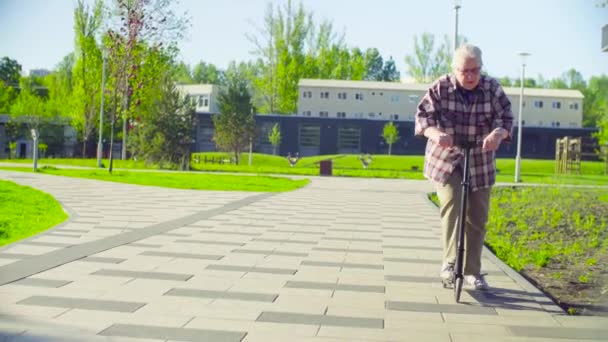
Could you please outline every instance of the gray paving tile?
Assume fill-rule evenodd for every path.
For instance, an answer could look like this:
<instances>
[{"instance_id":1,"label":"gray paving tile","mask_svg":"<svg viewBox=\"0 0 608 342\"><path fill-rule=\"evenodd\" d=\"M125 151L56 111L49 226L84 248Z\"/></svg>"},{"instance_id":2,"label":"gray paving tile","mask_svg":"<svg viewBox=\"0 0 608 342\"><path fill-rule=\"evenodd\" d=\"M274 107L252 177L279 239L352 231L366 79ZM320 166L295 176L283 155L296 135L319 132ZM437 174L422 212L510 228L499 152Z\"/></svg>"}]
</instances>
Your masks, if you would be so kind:
<instances>
[{"instance_id":1,"label":"gray paving tile","mask_svg":"<svg viewBox=\"0 0 608 342\"><path fill-rule=\"evenodd\" d=\"M379 250L356 249L331 248L323 247L314 247L313 250L329 252L349 253L353 253L374 254L383 254L383 251Z\"/></svg>"},{"instance_id":2,"label":"gray paving tile","mask_svg":"<svg viewBox=\"0 0 608 342\"><path fill-rule=\"evenodd\" d=\"M568 339L579 340L588 339L603 340L608 338L608 329L577 328L555 327L545 327L523 326L508 326L507 329L512 335L519 337L539 338L562 339Z\"/></svg>"},{"instance_id":3,"label":"gray paving tile","mask_svg":"<svg viewBox=\"0 0 608 342\"><path fill-rule=\"evenodd\" d=\"M147 303L102 300L62 297L38 296L32 296L18 302L16 304L27 305L69 308L89 310L109 311L120 312L134 312L145 305Z\"/></svg>"},{"instance_id":4,"label":"gray paving tile","mask_svg":"<svg viewBox=\"0 0 608 342\"><path fill-rule=\"evenodd\" d=\"M297 230L277 229L269 229L268 232L277 232L294 233L301 234L320 235L324 235L325 233L326 232L312 231Z\"/></svg>"},{"instance_id":5,"label":"gray paving tile","mask_svg":"<svg viewBox=\"0 0 608 342\"><path fill-rule=\"evenodd\" d=\"M89 262L106 263L118 264L123 262L127 259L122 258L104 257L90 256L80 259L79 261Z\"/></svg>"},{"instance_id":6,"label":"gray paving tile","mask_svg":"<svg viewBox=\"0 0 608 342\"><path fill-rule=\"evenodd\" d=\"M203 290L194 289L174 288L163 295L170 296L190 297L201 298L206 298L227 299L249 301L274 302L279 295L277 294L251 293L245 292L219 291Z\"/></svg>"},{"instance_id":7,"label":"gray paving tile","mask_svg":"<svg viewBox=\"0 0 608 342\"><path fill-rule=\"evenodd\" d=\"M35 256L35 255L20 253L0 253L0 259L22 259L30 257Z\"/></svg>"},{"instance_id":8,"label":"gray paving tile","mask_svg":"<svg viewBox=\"0 0 608 342\"><path fill-rule=\"evenodd\" d=\"M56 288L64 286L72 282L71 281L59 280L48 279L36 278L32 278L28 277L11 283L11 284L16 285L30 286L39 287L43 287Z\"/></svg>"},{"instance_id":9,"label":"gray paving tile","mask_svg":"<svg viewBox=\"0 0 608 342\"><path fill-rule=\"evenodd\" d=\"M236 331L210 330L182 328L172 328L157 326L151 326L123 324L114 324L98 334L105 336L115 336L124 337L143 338L164 340L187 341L191 341L198 342L202 341L233 342L241 342L247 334L246 332Z\"/></svg>"},{"instance_id":10,"label":"gray paving tile","mask_svg":"<svg viewBox=\"0 0 608 342\"><path fill-rule=\"evenodd\" d=\"M327 230L329 231L333 231L346 232L359 232L364 233L362 232L369 233L378 233L382 231L378 230L374 230L356 229L347 229L335 228L331 228Z\"/></svg>"},{"instance_id":11,"label":"gray paving tile","mask_svg":"<svg viewBox=\"0 0 608 342\"><path fill-rule=\"evenodd\" d=\"M243 232L231 231L211 230L206 230L200 233L203 234L212 234L229 235L233 235L252 236L259 236L263 234L259 233L253 233Z\"/></svg>"},{"instance_id":12,"label":"gray paving tile","mask_svg":"<svg viewBox=\"0 0 608 342\"><path fill-rule=\"evenodd\" d=\"M288 281L285 285L286 288L315 289L345 291L360 292L385 293L385 287L383 286L353 285L349 284L340 284L330 283L316 282L294 281Z\"/></svg>"},{"instance_id":13,"label":"gray paving tile","mask_svg":"<svg viewBox=\"0 0 608 342\"><path fill-rule=\"evenodd\" d=\"M208 265L205 269L214 270L228 271L243 272L264 273L275 274L295 274L298 270L292 269L273 268L253 267L240 266L220 265Z\"/></svg>"},{"instance_id":14,"label":"gray paving tile","mask_svg":"<svg viewBox=\"0 0 608 342\"><path fill-rule=\"evenodd\" d=\"M194 244L213 245L217 245L236 246L243 246L246 244L244 243L233 242L223 241L199 240L193 240L179 239L174 241L177 243L185 243Z\"/></svg>"},{"instance_id":15,"label":"gray paving tile","mask_svg":"<svg viewBox=\"0 0 608 342\"><path fill-rule=\"evenodd\" d=\"M138 230L137 228L125 227L111 226L107 226L99 225L101 226L96 226L92 229L94 230L97 229L110 230L114 230L131 231Z\"/></svg>"},{"instance_id":16,"label":"gray paving tile","mask_svg":"<svg viewBox=\"0 0 608 342\"><path fill-rule=\"evenodd\" d=\"M137 242L132 242L134 243L129 243L128 246L143 248L159 248L163 246L159 244L157 244L141 243Z\"/></svg>"},{"instance_id":17,"label":"gray paving tile","mask_svg":"<svg viewBox=\"0 0 608 342\"><path fill-rule=\"evenodd\" d=\"M225 256L219 255L208 255L204 254L186 253L162 252L164 251L146 251L138 255L147 256L156 256L171 257L189 259L213 260L220 260Z\"/></svg>"},{"instance_id":18,"label":"gray paving tile","mask_svg":"<svg viewBox=\"0 0 608 342\"><path fill-rule=\"evenodd\" d=\"M69 243L54 242L34 241L23 241L17 243L23 244L40 246L51 247L66 247L73 246L73 244Z\"/></svg>"},{"instance_id":19,"label":"gray paving tile","mask_svg":"<svg viewBox=\"0 0 608 342\"><path fill-rule=\"evenodd\" d=\"M494 308L460 304L437 304L413 302L391 301L385 301L385 307L387 310L402 311L421 312L442 313L465 314L488 315L498 315Z\"/></svg>"},{"instance_id":20,"label":"gray paving tile","mask_svg":"<svg viewBox=\"0 0 608 342\"><path fill-rule=\"evenodd\" d=\"M411 250L409 249L426 250L435 250L439 251L443 249L439 247L420 246L402 245L382 245L382 248L393 249L406 249Z\"/></svg>"},{"instance_id":21,"label":"gray paving tile","mask_svg":"<svg viewBox=\"0 0 608 342\"><path fill-rule=\"evenodd\" d=\"M387 257L383 259L383 260L387 262L410 263L421 264L435 264L439 265L442 261L427 259L406 258Z\"/></svg>"},{"instance_id":22,"label":"gray paving tile","mask_svg":"<svg viewBox=\"0 0 608 342\"><path fill-rule=\"evenodd\" d=\"M295 324L322 325L334 326L353 327L384 329L384 319L338 316L306 314L283 312L271 312L265 311L260 314L256 321L263 322Z\"/></svg>"},{"instance_id":23,"label":"gray paving tile","mask_svg":"<svg viewBox=\"0 0 608 342\"><path fill-rule=\"evenodd\" d=\"M440 241L436 238L438 237L431 237L417 236L397 235L382 235L382 237L387 238L409 239L427 240Z\"/></svg>"},{"instance_id":24,"label":"gray paving tile","mask_svg":"<svg viewBox=\"0 0 608 342\"><path fill-rule=\"evenodd\" d=\"M412 276L392 275L385 275L385 280L388 281L403 282L426 283L439 283L440 281L439 277L416 276Z\"/></svg>"},{"instance_id":25,"label":"gray paving tile","mask_svg":"<svg viewBox=\"0 0 608 342\"><path fill-rule=\"evenodd\" d=\"M230 251L233 253L250 254L271 255L285 256L298 257L307 257L309 253L307 253L284 252L269 250L262 250L242 249L237 249Z\"/></svg>"},{"instance_id":26,"label":"gray paving tile","mask_svg":"<svg viewBox=\"0 0 608 342\"><path fill-rule=\"evenodd\" d=\"M66 238L79 238L82 236L80 235L72 234L57 232L48 232L50 233L45 233L44 236L52 236Z\"/></svg>"},{"instance_id":27,"label":"gray paving tile","mask_svg":"<svg viewBox=\"0 0 608 342\"><path fill-rule=\"evenodd\" d=\"M303 265L313 266L330 267L352 268L367 269L376 269L380 270L384 269L384 265L374 264L351 263L330 262L314 261L304 261L300 264Z\"/></svg>"},{"instance_id":28,"label":"gray paving tile","mask_svg":"<svg viewBox=\"0 0 608 342\"><path fill-rule=\"evenodd\" d=\"M162 236L177 237L187 237L191 236L191 234L177 233L172 233L168 232L166 233L162 233L158 235Z\"/></svg>"},{"instance_id":29,"label":"gray paving tile","mask_svg":"<svg viewBox=\"0 0 608 342\"><path fill-rule=\"evenodd\" d=\"M365 242L377 242L379 243L383 241L380 239L376 239L356 238L344 238L328 237L324 237L321 239L325 240L340 241L346 241Z\"/></svg>"},{"instance_id":30,"label":"gray paving tile","mask_svg":"<svg viewBox=\"0 0 608 342\"><path fill-rule=\"evenodd\" d=\"M81 229L56 229L55 232L72 233L87 233L91 230Z\"/></svg>"},{"instance_id":31,"label":"gray paving tile","mask_svg":"<svg viewBox=\"0 0 608 342\"><path fill-rule=\"evenodd\" d=\"M192 274L167 273L161 272L148 272L136 271L122 270L104 269L100 270L92 273L92 275L111 276L120 277L135 278L152 279L163 280L186 281L192 277Z\"/></svg>"},{"instance_id":32,"label":"gray paving tile","mask_svg":"<svg viewBox=\"0 0 608 342\"><path fill-rule=\"evenodd\" d=\"M255 238L251 240L253 241L270 242L277 243L296 244L315 245L319 243L316 241L311 241L293 240L277 239L259 238Z\"/></svg>"},{"instance_id":33,"label":"gray paving tile","mask_svg":"<svg viewBox=\"0 0 608 342\"><path fill-rule=\"evenodd\" d=\"M424 232L428 232L431 230L424 228L412 228L394 227L384 227L383 230L395 230L403 232L412 231L419 231Z\"/></svg>"}]
</instances>

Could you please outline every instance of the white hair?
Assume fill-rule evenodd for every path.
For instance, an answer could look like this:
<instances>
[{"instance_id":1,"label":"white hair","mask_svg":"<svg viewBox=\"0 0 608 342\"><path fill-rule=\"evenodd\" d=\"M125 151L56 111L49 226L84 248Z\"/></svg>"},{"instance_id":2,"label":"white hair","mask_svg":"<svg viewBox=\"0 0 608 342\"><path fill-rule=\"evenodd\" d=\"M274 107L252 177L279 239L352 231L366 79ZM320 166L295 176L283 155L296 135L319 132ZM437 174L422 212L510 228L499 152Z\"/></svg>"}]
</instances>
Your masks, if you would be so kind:
<instances>
[{"instance_id":1,"label":"white hair","mask_svg":"<svg viewBox=\"0 0 608 342\"><path fill-rule=\"evenodd\" d=\"M452 65L452 69L456 69L462 65L466 59L473 58L477 61L480 67L483 65L482 58L482 53L480 48L476 46L469 44L464 44L456 49L453 56Z\"/></svg>"}]
</instances>

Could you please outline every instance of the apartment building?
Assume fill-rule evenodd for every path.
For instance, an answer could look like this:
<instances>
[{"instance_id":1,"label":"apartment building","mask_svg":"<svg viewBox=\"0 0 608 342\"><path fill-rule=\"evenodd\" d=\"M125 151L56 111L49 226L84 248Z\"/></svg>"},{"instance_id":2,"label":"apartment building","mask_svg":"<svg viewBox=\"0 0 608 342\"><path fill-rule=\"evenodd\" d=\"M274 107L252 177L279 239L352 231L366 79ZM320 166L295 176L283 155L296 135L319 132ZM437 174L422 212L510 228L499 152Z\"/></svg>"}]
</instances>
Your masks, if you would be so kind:
<instances>
[{"instance_id":1,"label":"apartment building","mask_svg":"<svg viewBox=\"0 0 608 342\"><path fill-rule=\"evenodd\" d=\"M387 82L303 79L299 81L298 116L311 117L362 119L388 121L413 121L418 103L428 88L430 84L412 84ZM524 98L523 125L533 127L578 128L582 127L582 112L583 96L581 92L577 90L524 88ZM520 88L504 87L505 92L511 101L514 114L518 115Z\"/></svg>"}]
</instances>

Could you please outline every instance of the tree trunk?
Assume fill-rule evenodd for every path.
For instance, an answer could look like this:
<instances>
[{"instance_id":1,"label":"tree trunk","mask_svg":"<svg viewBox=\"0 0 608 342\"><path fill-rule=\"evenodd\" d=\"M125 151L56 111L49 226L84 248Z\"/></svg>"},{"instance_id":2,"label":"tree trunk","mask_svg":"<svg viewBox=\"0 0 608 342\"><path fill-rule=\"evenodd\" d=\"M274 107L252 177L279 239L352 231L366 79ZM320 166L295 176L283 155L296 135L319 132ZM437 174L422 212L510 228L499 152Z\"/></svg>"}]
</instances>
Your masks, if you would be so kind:
<instances>
[{"instance_id":1,"label":"tree trunk","mask_svg":"<svg viewBox=\"0 0 608 342\"><path fill-rule=\"evenodd\" d=\"M123 134L122 143L121 158L122 160L126 160L127 158L126 154L127 152L127 146L126 148L127 142L127 123L128 119L125 117L123 120Z\"/></svg>"},{"instance_id":2,"label":"tree trunk","mask_svg":"<svg viewBox=\"0 0 608 342\"><path fill-rule=\"evenodd\" d=\"M388 152L389 156L391 155L392 151L392 144L389 144L389 148Z\"/></svg>"}]
</instances>

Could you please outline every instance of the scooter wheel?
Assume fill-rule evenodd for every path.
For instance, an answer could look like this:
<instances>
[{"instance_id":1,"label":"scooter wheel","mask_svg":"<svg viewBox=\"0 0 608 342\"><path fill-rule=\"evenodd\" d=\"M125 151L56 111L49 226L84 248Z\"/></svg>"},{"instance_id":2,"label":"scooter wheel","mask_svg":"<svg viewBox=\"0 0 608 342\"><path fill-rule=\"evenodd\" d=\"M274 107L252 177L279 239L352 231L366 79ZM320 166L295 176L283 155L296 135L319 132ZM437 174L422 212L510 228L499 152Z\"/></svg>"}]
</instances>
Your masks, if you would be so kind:
<instances>
[{"instance_id":1,"label":"scooter wheel","mask_svg":"<svg viewBox=\"0 0 608 342\"><path fill-rule=\"evenodd\" d=\"M463 284L463 278L461 277L457 277L455 280L454 286L454 290L455 302L458 303L460 302L460 298Z\"/></svg>"}]
</instances>

